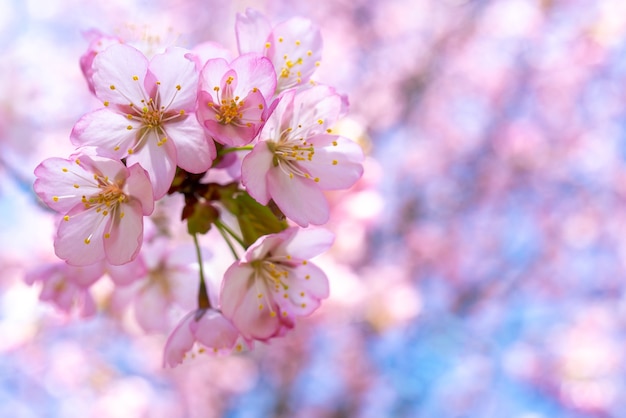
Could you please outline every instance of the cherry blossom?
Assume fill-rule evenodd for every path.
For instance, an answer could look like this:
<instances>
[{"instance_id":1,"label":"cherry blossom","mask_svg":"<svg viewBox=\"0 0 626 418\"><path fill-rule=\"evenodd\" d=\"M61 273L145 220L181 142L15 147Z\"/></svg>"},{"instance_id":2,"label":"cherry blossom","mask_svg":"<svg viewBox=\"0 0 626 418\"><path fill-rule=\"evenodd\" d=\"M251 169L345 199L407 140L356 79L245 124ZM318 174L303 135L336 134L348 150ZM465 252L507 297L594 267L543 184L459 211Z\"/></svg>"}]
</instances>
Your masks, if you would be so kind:
<instances>
[{"instance_id":1,"label":"cherry blossom","mask_svg":"<svg viewBox=\"0 0 626 418\"><path fill-rule=\"evenodd\" d=\"M89 265L101 260L106 260L115 266L127 263L134 259L140 249L143 237L143 216L151 213L154 205L152 191L147 174L137 163L127 168L119 161L103 157L77 154L68 159L52 158L43 161L35 170L36 179L34 189L41 199L51 208L63 214L54 243L56 255L73 265L81 266Z\"/></svg>"},{"instance_id":2,"label":"cherry blossom","mask_svg":"<svg viewBox=\"0 0 626 418\"><path fill-rule=\"evenodd\" d=\"M344 137L332 134L330 127L334 124L343 106L342 98L331 88L326 86L317 86L297 93L293 89L283 94L278 105L261 132L259 141L251 152L244 158L242 166L242 180L251 196L261 203L266 204L272 199L286 216L302 227L312 224L321 225L328 221L329 215L328 203L322 191L349 188L359 179L363 171L362 163L363 155L361 148L354 142Z\"/></svg>"},{"instance_id":3,"label":"cherry blossom","mask_svg":"<svg viewBox=\"0 0 626 418\"><path fill-rule=\"evenodd\" d=\"M100 263L79 267L69 265L63 262L58 262L41 265L27 272L24 279L27 284L32 285L38 282L42 284L39 300L51 302L62 311L69 313L76 308L81 316L86 317L96 315L96 305L89 287L104 275L104 265Z\"/></svg>"},{"instance_id":4,"label":"cherry blossom","mask_svg":"<svg viewBox=\"0 0 626 418\"><path fill-rule=\"evenodd\" d=\"M186 355L193 347L196 341L199 345L198 353L228 354L236 347L243 348L238 343L239 333L232 323L216 309L209 308L194 310L185 315L170 335L166 343L164 350L163 366L174 367L182 362Z\"/></svg>"},{"instance_id":5,"label":"cherry blossom","mask_svg":"<svg viewBox=\"0 0 626 418\"><path fill-rule=\"evenodd\" d=\"M292 18L273 27L265 16L256 10L248 8L244 14L237 14L236 29L239 52L243 54L249 52L255 52L263 54L271 60L276 70L278 79L277 84L277 93L295 87L306 86L316 69L320 65L322 45L322 38L319 30L310 20L299 17Z\"/></svg>"},{"instance_id":6,"label":"cherry blossom","mask_svg":"<svg viewBox=\"0 0 626 418\"><path fill-rule=\"evenodd\" d=\"M95 146L100 154L118 158L126 158L128 165L138 163L148 172L156 199L162 198L170 187L177 165L189 172L200 173L208 169L215 155L214 144L206 138L203 130L195 116L197 83L198 78L194 60L185 49L174 47L168 49L165 53L156 55L150 61L138 50L125 44L111 45L93 59L93 81L96 95L103 103L105 107L87 114L77 122L71 134L72 143L79 146Z\"/></svg>"},{"instance_id":7,"label":"cherry blossom","mask_svg":"<svg viewBox=\"0 0 626 418\"><path fill-rule=\"evenodd\" d=\"M204 127L214 140L225 145L240 146L251 142L259 132L272 109L268 104L266 100L273 96L276 85L276 75L272 64L267 58L252 53L240 56L230 63L221 58L208 60L200 75L198 118Z\"/></svg>"},{"instance_id":8,"label":"cherry blossom","mask_svg":"<svg viewBox=\"0 0 626 418\"><path fill-rule=\"evenodd\" d=\"M147 242L142 249L141 255L146 265L147 270L142 281L138 282L129 290L132 294L132 305L135 318L140 326L147 332L164 332L168 330L169 324L169 316L173 306L186 311L195 307L196 297L198 272L196 256L193 248L187 245L181 245L173 247L165 237L158 237L151 242ZM204 254L205 260L208 254Z\"/></svg>"},{"instance_id":9,"label":"cherry blossom","mask_svg":"<svg viewBox=\"0 0 626 418\"><path fill-rule=\"evenodd\" d=\"M335 238L331 233L322 229L303 229L292 227L279 233L263 236L250 246L240 261L234 263L225 273L220 296L222 310L246 339L266 340L281 335L294 326L296 317L310 315L319 307L321 299L327 298L329 294L328 280L324 272L308 260L329 248Z\"/></svg>"}]
</instances>

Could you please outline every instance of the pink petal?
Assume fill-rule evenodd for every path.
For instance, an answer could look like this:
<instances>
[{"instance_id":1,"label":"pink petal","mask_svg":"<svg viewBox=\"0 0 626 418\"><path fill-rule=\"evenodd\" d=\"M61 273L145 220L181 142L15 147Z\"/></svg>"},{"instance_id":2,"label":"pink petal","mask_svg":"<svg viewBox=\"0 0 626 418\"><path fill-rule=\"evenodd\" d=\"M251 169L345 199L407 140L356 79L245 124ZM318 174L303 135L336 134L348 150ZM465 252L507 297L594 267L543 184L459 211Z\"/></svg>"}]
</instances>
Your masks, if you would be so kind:
<instances>
[{"instance_id":1,"label":"pink petal","mask_svg":"<svg viewBox=\"0 0 626 418\"><path fill-rule=\"evenodd\" d=\"M192 322L197 311L192 311L185 315L170 335L165 345L164 352L163 366L174 367L182 362L185 355L193 346L195 339L191 331L190 326L191 320Z\"/></svg>"},{"instance_id":2,"label":"pink petal","mask_svg":"<svg viewBox=\"0 0 626 418\"><path fill-rule=\"evenodd\" d=\"M136 199L141 205L143 215L149 215L153 212L154 206L154 201L152 187L146 171L138 164L134 164L128 168L128 177L125 183L124 193L128 195L133 199Z\"/></svg>"},{"instance_id":3,"label":"pink petal","mask_svg":"<svg viewBox=\"0 0 626 418\"><path fill-rule=\"evenodd\" d=\"M271 46L267 52L267 56L270 57L276 68L278 79L278 90L283 90L300 85L305 85L318 66L315 64L321 60L322 38L319 29L314 26L310 20L297 17L288 20L276 26L273 30L269 40ZM286 64L291 61L291 67Z\"/></svg>"},{"instance_id":4,"label":"pink petal","mask_svg":"<svg viewBox=\"0 0 626 418\"><path fill-rule=\"evenodd\" d=\"M321 225L327 222L329 218L329 207L326 198L312 179L308 179L297 176L291 178L277 167L270 170L267 177L267 181L269 193L277 205L285 215L300 226L305 227L310 223L316 225Z\"/></svg>"},{"instance_id":5,"label":"pink petal","mask_svg":"<svg viewBox=\"0 0 626 418\"><path fill-rule=\"evenodd\" d=\"M313 297L302 288L292 281L289 281L289 290L283 294L286 296L277 296L275 299L277 303L280 307L281 311L287 312L292 316L307 316L311 314L319 307L321 303L319 299Z\"/></svg>"},{"instance_id":6,"label":"pink petal","mask_svg":"<svg viewBox=\"0 0 626 418\"><path fill-rule=\"evenodd\" d=\"M85 210L83 203L80 203L68 213L68 220L61 221L54 244L56 255L60 258L66 260L69 264L77 266L84 266L92 264L105 258L103 236L110 218L101 215L94 210Z\"/></svg>"},{"instance_id":7,"label":"pink petal","mask_svg":"<svg viewBox=\"0 0 626 418\"><path fill-rule=\"evenodd\" d=\"M306 141L315 147L315 154L311 160L302 161L301 164L312 177L320 179L317 183L318 187L323 190L337 190L350 188L363 174L363 153L361 147L352 141L346 138L334 135L316 135Z\"/></svg>"},{"instance_id":8,"label":"pink petal","mask_svg":"<svg viewBox=\"0 0 626 418\"><path fill-rule=\"evenodd\" d=\"M221 314L213 309L207 309L200 318L191 322L190 327L197 341L214 352L229 353L234 347L240 334L232 323Z\"/></svg>"},{"instance_id":9,"label":"pink petal","mask_svg":"<svg viewBox=\"0 0 626 418\"><path fill-rule=\"evenodd\" d=\"M169 47L164 54L155 55L150 62L149 67L150 74L146 79L146 83L145 87L147 92L151 93L154 89L158 90L158 94L151 94L151 97L159 99L158 106L165 106L167 110L184 110L192 113L195 109L198 80L198 76L193 59L187 57L190 51L182 48L174 47Z\"/></svg>"},{"instance_id":10,"label":"pink petal","mask_svg":"<svg viewBox=\"0 0 626 418\"><path fill-rule=\"evenodd\" d=\"M322 40L320 30L315 26L311 20L300 17L294 17L275 26L272 32L274 37L292 41L293 42L278 42L276 46L277 51L285 53L291 52L290 57L300 58L299 53L311 51L312 55L309 58L315 61L321 60Z\"/></svg>"},{"instance_id":11,"label":"pink petal","mask_svg":"<svg viewBox=\"0 0 626 418\"><path fill-rule=\"evenodd\" d=\"M120 161L116 159L113 159L96 155L90 155L83 153L73 154L72 158L75 157L75 161L79 161L78 165L79 165L86 171L93 174L98 174L108 178L112 181L122 185L126 180L128 173L124 164ZM96 184L95 182L90 184Z\"/></svg>"},{"instance_id":12,"label":"pink petal","mask_svg":"<svg viewBox=\"0 0 626 418\"><path fill-rule=\"evenodd\" d=\"M243 100L244 104L240 108L240 110L243 115L242 122L247 123L251 123L254 127L254 134L250 135L253 137L247 142L249 143L258 132L265 122L265 117L267 112L265 99L260 91L249 91Z\"/></svg>"},{"instance_id":13,"label":"pink petal","mask_svg":"<svg viewBox=\"0 0 626 418\"><path fill-rule=\"evenodd\" d=\"M260 140L272 139L278 142L281 132L288 128L295 129L300 121L293 120L294 107L293 109L293 102L296 91L294 90L289 90L282 93L279 97L278 103L275 106L274 110L268 118L266 123L263 128L260 135Z\"/></svg>"},{"instance_id":14,"label":"pink petal","mask_svg":"<svg viewBox=\"0 0 626 418\"><path fill-rule=\"evenodd\" d=\"M275 300L280 306L282 310L286 311L295 316L307 316L314 312L320 305L320 300L329 296L329 285L327 277L321 269L310 262L306 262L306 264L299 264L292 268L288 268L288 289L285 290L281 289L276 296Z\"/></svg>"},{"instance_id":15,"label":"pink petal","mask_svg":"<svg viewBox=\"0 0 626 418\"><path fill-rule=\"evenodd\" d=\"M91 286L105 274L105 269L104 262L98 262L93 264L78 267L65 264L62 268L65 272L67 279L81 288L85 289Z\"/></svg>"},{"instance_id":16,"label":"pink petal","mask_svg":"<svg viewBox=\"0 0 626 418\"><path fill-rule=\"evenodd\" d=\"M200 74L199 79L199 89L208 93L214 100L217 104L217 96L214 90L215 86L221 88L221 82L224 75L230 68L227 61L221 58L215 58L207 61Z\"/></svg>"},{"instance_id":17,"label":"pink petal","mask_svg":"<svg viewBox=\"0 0 626 418\"><path fill-rule=\"evenodd\" d=\"M80 307L80 316L83 318L87 318L93 316L97 313L97 309L95 301L90 291L86 290L79 294L80 298L78 302Z\"/></svg>"},{"instance_id":18,"label":"pink petal","mask_svg":"<svg viewBox=\"0 0 626 418\"><path fill-rule=\"evenodd\" d=\"M273 96L276 86L276 74L272 62L265 57L256 53L251 53L240 56L230 63L230 67L237 73L238 80L238 84L235 90L236 95L243 97L249 93L254 88L258 89L264 97L268 99Z\"/></svg>"},{"instance_id":19,"label":"pink petal","mask_svg":"<svg viewBox=\"0 0 626 418\"><path fill-rule=\"evenodd\" d=\"M170 301L164 295L161 287L157 284L153 285L147 284L136 295L134 302L134 315L139 325L147 332L162 332L166 331L168 325L167 316Z\"/></svg>"},{"instance_id":20,"label":"pink petal","mask_svg":"<svg viewBox=\"0 0 626 418\"><path fill-rule=\"evenodd\" d=\"M95 94L95 89L93 83L93 69L92 67L93 61L97 55L111 45L121 43L121 39L119 38L104 34L96 30L90 30L83 34L86 38L90 38L90 42L87 51L80 57L79 61L81 70L88 84L90 91Z\"/></svg>"},{"instance_id":21,"label":"pink petal","mask_svg":"<svg viewBox=\"0 0 626 418\"><path fill-rule=\"evenodd\" d=\"M286 235L284 241L274 249L273 253L289 255L297 259L303 260L307 260L324 252L330 248L334 240L334 234L322 228L302 229L293 227L286 230L281 233Z\"/></svg>"},{"instance_id":22,"label":"pink petal","mask_svg":"<svg viewBox=\"0 0 626 418\"><path fill-rule=\"evenodd\" d=\"M91 182L92 174L86 173L84 169L76 164L73 160L69 160L58 158L51 158L43 161L35 170L36 179L34 185L34 189L37 194L48 206L57 211L62 213L66 213L79 203L83 194L89 195L95 193L100 191Z\"/></svg>"},{"instance_id":23,"label":"pink petal","mask_svg":"<svg viewBox=\"0 0 626 418\"><path fill-rule=\"evenodd\" d=\"M23 278L24 282L30 286L39 281L45 280L49 278L59 270L60 263L58 264L39 264L27 270ZM64 262L62 265L67 266Z\"/></svg>"},{"instance_id":24,"label":"pink petal","mask_svg":"<svg viewBox=\"0 0 626 418\"><path fill-rule=\"evenodd\" d=\"M126 44L118 44L110 46L95 57L93 64L94 73L93 79L96 95L102 101L121 106L127 106L132 103L138 105L142 99L147 100L148 96L143 87L148 68L148 60L140 51Z\"/></svg>"},{"instance_id":25,"label":"pink petal","mask_svg":"<svg viewBox=\"0 0 626 418\"><path fill-rule=\"evenodd\" d=\"M119 286L126 286L137 280L145 278L148 272L147 268L142 257L138 257L130 262L122 265L114 265L108 264L106 268L107 272L114 283Z\"/></svg>"},{"instance_id":26,"label":"pink petal","mask_svg":"<svg viewBox=\"0 0 626 418\"><path fill-rule=\"evenodd\" d=\"M251 142L256 136L258 132L260 123L260 118L257 118L257 125L247 126L239 126L231 123L229 124L223 124L214 119L210 119L211 115L215 116L215 113L207 114L208 117L204 121L204 126L208 134L217 142L230 147L237 147L245 145Z\"/></svg>"},{"instance_id":27,"label":"pink petal","mask_svg":"<svg viewBox=\"0 0 626 418\"><path fill-rule=\"evenodd\" d=\"M229 67L227 70L222 76L219 83L220 89L219 96L223 98L227 95L231 97L235 97L236 96L235 92L237 88L239 78L235 70Z\"/></svg>"},{"instance_id":28,"label":"pink petal","mask_svg":"<svg viewBox=\"0 0 626 418\"><path fill-rule=\"evenodd\" d=\"M291 281L295 287L304 291L310 296L314 298L321 299L327 298L329 295L329 282L327 277L323 270L313 263L308 262L307 264L300 265L294 269L295 280Z\"/></svg>"},{"instance_id":29,"label":"pink petal","mask_svg":"<svg viewBox=\"0 0 626 418\"><path fill-rule=\"evenodd\" d=\"M230 317L234 314L244 297L246 291L253 283L254 271L251 267L244 263L234 262L225 273L220 294L220 307L225 316Z\"/></svg>"},{"instance_id":30,"label":"pink petal","mask_svg":"<svg viewBox=\"0 0 626 418\"><path fill-rule=\"evenodd\" d=\"M96 146L108 156L120 159L126 155L128 150L134 143L137 135L137 131L141 126L141 122L127 119L124 115L114 112L106 108L104 108L86 114L76 123L70 135L70 139L73 144L77 146Z\"/></svg>"},{"instance_id":31,"label":"pink petal","mask_svg":"<svg viewBox=\"0 0 626 418\"><path fill-rule=\"evenodd\" d=\"M137 200L132 200L127 203L120 204L117 211L113 212L108 216L113 218L106 231L111 235L104 237L104 248L107 260L113 265L119 265L127 263L134 259L140 250L143 239L143 218L141 204Z\"/></svg>"},{"instance_id":32,"label":"pink petal","mask_svg":"<svg viewBox=\"0 0 626 418\"><path fill-rule=\"evenodd\" d=\"M168 122L165 128L167 136L174 141L177 155L177 165L189 172L194 173L201 173L209 169L216 156L216 151L214 143L207 138L202 127L193 115Z\"/></svg>"},{"instance_id":33,"label":"pink petal","mask_svg":"<svg viewBox=\"0 0 626 418\"><path fill-rule=\"evenodd\" d=\"M235 25L237 38L238 49L240 54L252 52L262 53L265 49L265 43L271 30L270 22L259 12L251 8L247 8L245 14L238 13L236 17L236 21Z\"/></svg>"},{"instance_id":34,"label":"pink petal","mask_svg":"<svg viewBox=\"0 0 626 418\"><path fill-rule=\"evenodd\" d=\"M280 233L261 236L252 244L248 248L242 259L247 262L251 262L258 259L266 258L268 253L274 251L284 240L284 231Z\"/></svg>"},{"instance_id":35,"label":"pink petal","mask_svg":"<svg viewBox=\"0 0 626 418\"><path fill-rule=\"evenodd\" d=\"M159 199L165 195L169 189L175 173L177 160L176 151L173 141L167 141L161 146L156 145L159 140L153 132L150 132L145 140L145 144L136 152L127 157L127 163L130 165L137 163L143 167L149 175L153 190L155 200Z\"/></svg>"},{"instance_id":36,"label":"pink petal","mask_svg":"<svg viewBox=\"0 0 626 418\"><path fill-rule=\"evenodd\" d=\"M60 273L56 272L45 281L44 282L39 297L40 301L53 302L62 310L69 313L73 307L75 299L79 298L78 294L83 291L74 284L70 282Z\"/></svg>"},{"instance_id":37,"label":"pink petal","mask_svg":"<svg viewBox=\"0 0 626 418\"><path fill-rule=\"evenodd\" d=\"M248 192L255 200L264 205L268 203L271 197L268 190L266 178L268 173L273 167L273 154L270 150L266 142L259 142L247 156L243 159L242 166L242 181Z\"/></svg>"},{"instance_id":38,"label":"pink petal","mask_svg":"<svg viewBox=\"0 0 626 418\"><path fill-rule=\"evenodd\" d=\"M293 98L293 107L294 111L293 116L292 125L302 124L308 128L307 133L307 137L316 134L326 133L337 121L342 111L342 100L332 87L322 85L318 85L309 89L299 91Z\"/></svg>"},{"instance_id":39,"label":"pink petal","mask_svg":"<svg viewBox=\"0 0 626 418\"><path fill-rule=\"evenodd\" d=\"M225 272L220 297L221 305L224 316L231 320L245 339L256 339L263 340L268 339L277 334L281 326L278 315L270 316L270 308L276 311L276 307L269 307L265 299L258 299L259 289L255 286L254 270L246 264L235 263ZM269 293L261 291L269 297Z\"/></svg>"}]
</instances>

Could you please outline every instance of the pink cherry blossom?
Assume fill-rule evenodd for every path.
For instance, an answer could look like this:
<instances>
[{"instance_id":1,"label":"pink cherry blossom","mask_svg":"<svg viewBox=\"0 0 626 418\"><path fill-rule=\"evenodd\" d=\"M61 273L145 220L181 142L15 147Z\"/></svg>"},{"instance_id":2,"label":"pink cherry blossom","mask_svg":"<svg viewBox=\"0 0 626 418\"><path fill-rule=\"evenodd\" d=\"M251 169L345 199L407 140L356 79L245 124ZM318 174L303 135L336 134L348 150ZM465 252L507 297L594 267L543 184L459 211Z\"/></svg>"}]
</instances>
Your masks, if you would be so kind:
<instances>
[{"instance_id":1,"label":"pink cherry blossom","mask_svg":"<svg viewBox=\"0 0 626 418\"><path fill-rule=\"evenodd\" d=\"M276 92L281 92L290 88L307 85L321 60L322 38L319 30L310 20L299 17L295 17L272 27L268 19L258 11L248 8L244 14L237 14L236 29L239 52L243 54L249 52L255 52L263 54L269 58L275 67L278 78Z\"/></svg>"},{"instance_id":2,"label":"pink cherry blossom","mask_svg":"<svg viewBox=\"0 0 626 418\"><path fill-rule=\"evenodd\" d=\"M225 316L231 320L245 339L267 340L281 335L294 326L296 317L309 315L319 307L321 299L327 298L329 294L329 284L325 273L308 259L321 253L330 247L334 238L330 232L322 229L303 230L293 227L279 233L263 236L250 246L241 260L233 264L225 273L220 296L222 310Z\"/></svg>"},{"instance_id":3,"label":"pink cherry blossom","mask_svg":"<svg viewBox=\"0 0 626 418\"><path fill-rule=\"evenodd\" d=\"M225 145L240 146L251 142L258 134L272 109L265 100L273 96L276 85L276 75L271 62L266 58L260 55L251 53L240 56L230 63L221 58L208 60L200 75L199 93L198 118L204 127L214 140Z\"/></svg>"},{"instance_id":4,"label":"pink cherry blossom","mask_svg":"<svg viewBox=\"0 0 626 418\"><path fill-rule=\"evenodd\" d=\"M158 237L152 241L146 244L141 252L147 268L145 280L138 282L132 290L133 297L132 304L135 317L139 325L147 332L166 332L169 328L169 315L174 306L181 308L186 311L196 306L198 271L195 249L191 246L181 245L174 247L168 245L169 240L163 237ZM208 251L203 251L203 260L208 259Z\"/></svg>"},{"instance_id":5,"label":"pink cherry blossom","mask_svg":"<svg viewBox=\"0 0 626 418\"><path fill-rule=\"evenodd\" d=\"M82 266L105 260L114 265L120 265L132 261L139 251L143 238L143 216L152 213L154 205L151 185L146 172L137 164L127 168L122 162L103 157L78 154L69 159L51 158L44 161L35 169L36 180L34 186L36 193L48 206L64 215L60 223L54 245L57 256L65 260L71 265Z\"/></svg>"},{"instance_id":6,"label":"pink cherry blossom","mask_svg":"<svg viewBox=\"0 0 626 418\"><path fill-rule=\"evenodd\" d=\"M121 265L113 265L105 261L102 262L104 270L105 270L109 277L116 286L126 286L133 283L141 281L147 273L147 267L143 258L138 256L129 262Z\"/></svg>"},{"instance_id":7,"label":"pink cherry blossom","mask_svg":"<svg viewBox=\"0 0 626 418\"><path fill-rule=\"evenodd\" d=\"M184 48L169 48L165 53L156 55L150 61L138 50L128 45L120 44L110 46L96 56L93 62L93 81L96 95L103 103L105 107L87 114L78 121L71 134L71 140L77 146L95 146L100 154L120 158L126 158L129 165L138 163L148 171L156 199L162 198L170 187L177 165L189 172L200 173L209 168L215 156L214 144L208 140L195 116L197 84L198 77L194 60Z\"/></svg>"},{"instance_id":8,"label":"pink cherry blossom","mask_svg":"<svg viewBox=\"0 0 626 418\"><path fill-rule=\"evenodd\" d=\"M317 86L298 92L291 90L283 94L278 105L261 132L258 142L250 153L244 158L242 166L242 180L251 196L261 203L266 205L271 198L286 216L303 227L310 224L320 225L326 223L329 217L328 203L322 191L350 188L361 176L363 156L361 148L349 139L333 134L329 127L334 124L343 107L342 98L328 86Z\"/></svg>"},{"instance_id":9,"label":"pink cherry blossom","mask_svg":"<svg viewBox=\"0 0 626 418\"><path fill-rule=\"evenodd\" d=\"M26 273L24 280L29 286L41 281L42 286L39 298L43 301L51 302L62 311L69 313L76 307L80 315L84 317L93 316L96 312L96 305L89 289L104 273L104 264L98 263L81 267L72 266L62 262L57 262L38 266Z\"/></svg>"},{"instance_id":10,"label":"pink cherry blossom","mask_svg":"<svg viewBox=\"0 0 626 418\"><path fill-rule=\"evenodd\" d=\"M201 346L198 351L203 354L208 348L208 353L221 354L228 354L236 347L243 347L237 343L240 335L231 322L215 309L209 308L207 309L198 309L190 312L184 316L169 337L165 345L163 362L164 366L174 367L182 362L186 355L193 347L196 342Z\"/></svg>"}]
</instances>

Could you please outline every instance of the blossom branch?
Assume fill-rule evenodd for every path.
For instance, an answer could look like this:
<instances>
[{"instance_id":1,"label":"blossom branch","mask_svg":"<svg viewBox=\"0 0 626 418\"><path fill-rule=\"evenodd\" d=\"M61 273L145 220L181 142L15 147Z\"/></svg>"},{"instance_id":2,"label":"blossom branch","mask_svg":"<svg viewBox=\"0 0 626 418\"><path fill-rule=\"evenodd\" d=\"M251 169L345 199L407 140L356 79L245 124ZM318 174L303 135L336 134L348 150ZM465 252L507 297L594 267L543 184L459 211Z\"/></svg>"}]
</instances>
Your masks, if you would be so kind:
<instances>
[{"instance_id":1,"label":"blossom branch","mask_svg":"<svg viewBox=\"0 0 626 418\"><path fill-rule=\"evenodd\" d=\"M198 293L198 305L199 309L209 309L212 307L210 301L206 284L204 274L203 262L200 248L196 233L192 234L198 262L199 270L199 275L200 281Z\"/></svg>"},{"instance_id":2,"label":"blossom branch","mask_svg":"<svg viewBox=\"0 0 626 418\"><path fill-rule=\"evenodd\" d=\"M253 145L248 145L246 146L234 147L224 148L220 149L217 154L219 158L220 157L224 155L232 152L243 151L250 151L253 149Z\"/></svg>"},{"instance_id":3,"label":"blossom branch","mask_svg":"<svg viewBox=\"0 0 626 418\"><path fill-rule=\"evenodd\" d=\"M241 238L229 227L220 220L216 219L214 223L217 227L220 233L223 237L230 249L232 253L236 260L240 258L239 257L230 239L230 236L237 241L244 249L246 248L245 244Z\"/></svg>"}]
</instances>

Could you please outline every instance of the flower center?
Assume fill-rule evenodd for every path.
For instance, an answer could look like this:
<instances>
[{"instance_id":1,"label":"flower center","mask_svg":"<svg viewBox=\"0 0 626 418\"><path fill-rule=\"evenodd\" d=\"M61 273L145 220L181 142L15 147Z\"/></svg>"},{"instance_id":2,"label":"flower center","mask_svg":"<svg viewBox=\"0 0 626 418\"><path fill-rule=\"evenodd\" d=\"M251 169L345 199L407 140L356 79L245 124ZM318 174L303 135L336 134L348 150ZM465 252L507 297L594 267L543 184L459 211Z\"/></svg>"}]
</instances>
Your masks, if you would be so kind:
<instances>
[{"instance_id":1,"label":"flower center","mask_svg":"<svg viewBox=\"0 0 626 418\"><path fill-rule=\"evenodd\" d=\"M271 316L276 316L272 301L272 293L275 297L279 297L281 290L286 293L290 287L286 282L289 276L289 272L279 263L275 263L268 260L254 260L251 264L255 272L255 284L259 301L259 310L263 310L266 303Z\"/></svg>"},{"instance_id":2,"label":"flower center","mask_svg":"<svg viewBox=\"0 0 626 418\"><path fill-rule=\"evenodd\" d=\"M127 125L126 129L130 131L137 130L134 142L127 150L128 154L132 154L141 148L144 144L149 133L154 132L157 139L157 145L162 146L167 140L168 135L165 129L166 123L177 118L185 117L185 111L182 109L177 111L170 108L178 93L182 89L181 85L176 85L174 93L165 105L160 92L161 83L157 80L155 91L151 98L147 96L141 84L142 80L136 75L131 77L137 84L138 92L136 97L141 97L139 106L127 95L121 92L120 93L123 97L129 101L129 110L125 117L130 121L134 121L136 123ZM114 151L121 150L122 142L114 146ZM110 85L111 90L118 90L114 85ZM105 107L109 106L109 102L104 102Z\"/></svg>"},{"instance_id":3,"label":"flower center","mask_svg":"<svg viewBox=\"0 0 626 418\"><path fill-rule=\"evenodd\" d=\"M151 128L155 128L160 127L162 119L162 113L160 110L152 108L144 107L143 110L143 123L146 127Z\"/></svg>"},{"instance_id":4,"label":"flower center","mask_svg":"<svg viewBox=\"0 0 626 418\"><path fill-rule=\"evenodd\" d=\"M96 207L96 212L100 213L101 211L104 216L108 215L110 211L116 209L119 204L124 202L127 198L127 197L118 185L109 181L108 177L107 177L96 174L93 176L97 183L97 187L102 190L100 192L89 197L83 196L82 199L86 209Z\"/></svg>"},{"instance_id":5,"label":"flower center","mask_svg":"<svg viewBox=\"0 0 626 418\"><path fill-rule=\"evenodd\" d=\"M299 143L293 142L282 143L278 144L274 149L274 155L278 158L284 161L312 161L315 151L314 146L305 142Z\"/></svg>"},{"instance_id":6,"label":"flower center","mask_svg":"<svg viewBox=\"0 0 626 418\"><path fill-rule=\"evenodd\" d=\"M243 118L243 114L241 110L243 106L244 102L239 100L239 95L234 98L230 99L222 99L221 105L215 106L216 114L216 118L220 123L225 124L230 124L234 120Z\"/></svg>"},{"instance_id":7,"label":"flower center","mask_svg":"<svg viewBox=\"0 0 626 418\"><path fill-rule=\"evenodd\" d=\"M266 141L268 147L273 154L273 166L278 167L291 178L298 176L308 179L312 179L316 182L320 181L318 177L312 178L308 171L301 163L313 160L315 152L314 145L306 142L304 138L296 139L287 139L284 134L278 142Z\"/></svg>"},{"instance_id":8,"label":"flower center","mask_svg":"<svg viewBox=\"0 0 626 418\"><path fill-rule=\"evenodd\" d=\"M209 101L206 105L215 112L216 121L224 125L230 124L251 126L251 122L243 123L244 115L243 110L245 102L238 95L234 95L234 91L237 81L233 75L229 75L226 79L222 87L216 86L212 89L215 93L216 102Z\"/></svg>"}]
</instances>

